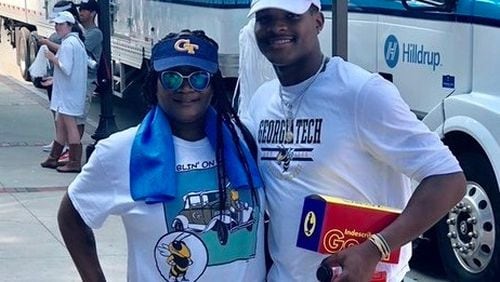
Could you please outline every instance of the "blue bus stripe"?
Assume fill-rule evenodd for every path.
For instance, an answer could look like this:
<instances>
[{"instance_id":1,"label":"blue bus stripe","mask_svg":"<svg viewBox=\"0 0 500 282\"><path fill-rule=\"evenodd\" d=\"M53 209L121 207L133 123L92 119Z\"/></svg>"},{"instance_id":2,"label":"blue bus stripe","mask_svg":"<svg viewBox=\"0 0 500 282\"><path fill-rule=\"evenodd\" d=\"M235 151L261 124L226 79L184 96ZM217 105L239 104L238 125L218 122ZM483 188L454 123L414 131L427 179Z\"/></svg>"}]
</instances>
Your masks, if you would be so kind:
<instances>
[{"instance_id":1,"label":"blue bus stripe","mask_svg":"<svg viewBox=\"0 0 500 282\"><path fill-rule=\"evenodd\" d=\"M349 0L349 12L354 13L376 14L409 18L422 19L440 21L446 21L477 24L496 27L500 27L500 4L498 3L475 1L475 5L472 5L473 0L462 0L462 5L458 6L456 12L449 13L439 12L424 12L406 11L399 1L361 0ZM235 9L249 9L251 0L151 0L154 1L195 6L212 8ZM321 0L322 4L322 10L326 12L332 10L331 0Z\"/></svg>"},{"instance_id":2,"label":"blue bus stripe","mask_svg":"<svg viewBox=\"0 0 500 282\"><path fill-rule=\"evenodd\" d=\"M193 6L213 8L236 9L242 9L250 7L251 0L151 0L154 2L163 2L177 4L188 5Z\"/></svg>"},{"instance_id":3,"label":"blue bus stripe","mask_svg":"<svg viewBox=\"0 0 500 282\"><path fill-rule=\"evenodd\" d=\"M445 13L427 13L410 11L402 10L397 10L378 8L361 8L351 9L350 7L349 12L354 13L359 13L372 14L394 16L408 18L423 19L427 20L455 22L476 24L496 27L500 27L500 18L491 18L476 16Z\"/></svg>"}]
</instances>

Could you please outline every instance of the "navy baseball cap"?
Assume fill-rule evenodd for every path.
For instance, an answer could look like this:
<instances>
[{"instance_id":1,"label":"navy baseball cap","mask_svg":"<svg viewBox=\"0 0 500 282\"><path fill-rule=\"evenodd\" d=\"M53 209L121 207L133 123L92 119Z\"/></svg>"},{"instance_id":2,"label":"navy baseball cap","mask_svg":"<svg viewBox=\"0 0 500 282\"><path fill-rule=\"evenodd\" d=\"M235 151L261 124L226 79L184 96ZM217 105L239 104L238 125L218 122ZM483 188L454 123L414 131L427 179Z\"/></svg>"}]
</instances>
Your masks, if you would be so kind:
<instances>
[{"instance_id":1,"label":"navy baseball cap","mask_svg":"<svg viewBox=\"0 0 500 282\"><path fill-rule=\"evenodd\" d=\"M218 60L218 46L206 40L196 36L191 33L180 33L179 35L172 38L163 39L157 43L153 47L151 59L154 71L160 72L172 68L180 66L189 66L196 67L211 73L216 73L219 67Z\"/></svg>"}]
</instances>

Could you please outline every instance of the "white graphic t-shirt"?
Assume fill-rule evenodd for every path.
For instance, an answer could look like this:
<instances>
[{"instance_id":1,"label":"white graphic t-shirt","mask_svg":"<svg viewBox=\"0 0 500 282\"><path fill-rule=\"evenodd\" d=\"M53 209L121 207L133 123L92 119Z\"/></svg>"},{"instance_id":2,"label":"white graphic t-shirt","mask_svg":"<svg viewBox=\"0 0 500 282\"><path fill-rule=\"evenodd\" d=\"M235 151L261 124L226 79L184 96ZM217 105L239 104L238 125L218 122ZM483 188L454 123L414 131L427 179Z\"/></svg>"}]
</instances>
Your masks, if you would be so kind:
<instances>
[{"instance_id":1,"label":"white graphic t-shirt","mask_svg":"<svg viewBox=\"0 0 500 282\"><path fill-rule=\"evenodd\" d=\"M261 190L235 189L229 184L226 188L225 204L221 205L217 179L217 165L214 152L207 138L193 143L174 137L178 189L176 199L164 203L148 204L133 201L130 195L129 178L130 150L137 128L133 128L113 135L109 138L99 142L89 162L68 189L70 199L86 223L92 228L99 228L110 213L121 216L127 233L128 251L128 281L264 281L265 275L263 248L263 198Z\"/></svg>"}]
</instances>

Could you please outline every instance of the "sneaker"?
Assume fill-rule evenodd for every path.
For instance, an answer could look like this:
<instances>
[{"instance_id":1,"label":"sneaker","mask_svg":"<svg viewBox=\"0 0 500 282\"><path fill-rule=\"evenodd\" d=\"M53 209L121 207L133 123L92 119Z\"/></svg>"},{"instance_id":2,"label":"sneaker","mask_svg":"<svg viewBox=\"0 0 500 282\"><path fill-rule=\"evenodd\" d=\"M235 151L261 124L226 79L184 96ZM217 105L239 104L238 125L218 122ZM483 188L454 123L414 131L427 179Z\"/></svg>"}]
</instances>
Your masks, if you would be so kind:
<instances>
[{"instance_id":1,"label":"sneaker","mask_svg":"<svg viewBox=\"0 0 500 282\"><path fill-rule=\"evenodd\" d=\"M50 152L52 150L53 142L55 141L50 142L52 143L43 146L42 149L44 152Z\"/></svg>"}]
</instances>

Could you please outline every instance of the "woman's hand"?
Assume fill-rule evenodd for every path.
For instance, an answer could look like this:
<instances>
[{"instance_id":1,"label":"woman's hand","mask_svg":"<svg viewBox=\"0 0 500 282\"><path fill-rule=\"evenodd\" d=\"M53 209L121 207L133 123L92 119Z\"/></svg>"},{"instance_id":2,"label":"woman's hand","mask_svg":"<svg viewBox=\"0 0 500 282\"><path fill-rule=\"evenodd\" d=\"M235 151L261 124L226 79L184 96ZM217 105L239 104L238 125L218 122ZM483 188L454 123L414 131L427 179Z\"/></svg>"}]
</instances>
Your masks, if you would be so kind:
<instances>
[{"instance_id":1,"label":"woman's hand","mask_svg":"<svg viewBox=\"0 0 500 282\"><path fill-rule=\"evenodd\" d=\"M45 57L55 66L60 67L59 62L57 58L53 52L49 50L48 49L45 53Z\"/></svg>"},{"instance_id":2,"label":"woman's hand","mask_svg":"<svg viewBox=\"0 0 500 282\"><path fill-rule=\"evenodd\" d=\"M56 59L55 55L52 51L48 50L45 53L45 57L50 61L55 64L56 64Z\"/></svg>"},{"instance_id":3,"label":"woman's hand","mask_svg":"<svg viewBox=\"0 0 500 282\"><path fill-rule=\"evenodd\" d=\"M53 83L53 77L49 76L51 77L44 77L40 83L42 86L47 87L51 86Z\"/></svg>"},{"instance_id":4,"label":"woman's hand","mask_svg":"<svg viewBox=\"0 0 500 282\"><path fill-rule=\"evenodd\" d=\"M37 40L38 45L47 45L47 41L48 43L49 41L48 39L44 37L39 36L38 35Z\"/></svg>"}]
</instances>

